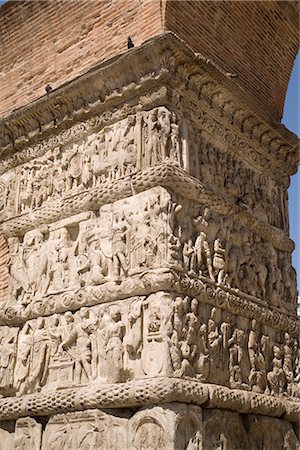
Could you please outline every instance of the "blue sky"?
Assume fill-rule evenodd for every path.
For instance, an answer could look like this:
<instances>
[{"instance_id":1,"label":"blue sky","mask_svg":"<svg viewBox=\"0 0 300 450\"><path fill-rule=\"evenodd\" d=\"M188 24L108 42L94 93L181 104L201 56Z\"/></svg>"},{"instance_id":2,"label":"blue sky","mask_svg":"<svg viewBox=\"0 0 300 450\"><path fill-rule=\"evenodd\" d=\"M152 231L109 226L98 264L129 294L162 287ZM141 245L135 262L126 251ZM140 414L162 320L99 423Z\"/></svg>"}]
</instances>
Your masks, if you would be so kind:
<instances>
[{"instance_id":1,"label":"blue sky","mask_svg":"<svg viewBox=\"0 0 300 450\"><path fill-rule=\"evenodd\" d=\"M300 51L295 61L294 68L291 75L287 92L282 123L290 130L299 136L300 134ZM289 207L290 229L290 237L294 240L296 247L293 253L293 264L297 272L297 282L299 292L300 290L300 235L299 231L300 221L300 207L299 203L300 181L300 173L299 172L291 178L291 184L289 190Z\"/></svg>"}]
</instances>

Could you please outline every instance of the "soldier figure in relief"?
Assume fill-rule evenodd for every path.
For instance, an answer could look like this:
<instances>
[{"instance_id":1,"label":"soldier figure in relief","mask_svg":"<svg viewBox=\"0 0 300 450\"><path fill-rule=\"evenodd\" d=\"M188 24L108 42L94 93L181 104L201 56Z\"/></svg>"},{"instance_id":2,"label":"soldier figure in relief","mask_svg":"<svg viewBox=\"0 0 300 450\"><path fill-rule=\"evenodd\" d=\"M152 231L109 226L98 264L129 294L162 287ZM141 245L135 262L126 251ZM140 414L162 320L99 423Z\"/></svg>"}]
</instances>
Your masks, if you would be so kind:
<instances>
[{"instance_id":1,"label":"soldier figure in relief","mask_svg":"<svg viewBox=\"0 0 300 450\"><path fill-rule=\"evenodd\" d=\"M6 390L10 388L13 382L13 368L12 366L16 348L15 345L15 336L10 334L10 330L7 331L8 336L6 336L6 333L0 329L0 397Z\"/></svg>"},{"instance_id":2,"label":"soldier figure in relief","mask_svg":"<svg viewBox=\"0 0 300 450\"><path fill-rule=\"evenodd\" d=\"M73 327L69 335L59 346L59 352L66 350L75 361L75 381L79 383L83 382L84 378L88 380L92 379L91 362L92 353L91 350L91 342L90 335L96 332L96 325L94 320L89 318L89 312L88 308L82 308L79 312L80 322ZM71 346L76 343L76 348Z\"/></svg>"}]
</instances>

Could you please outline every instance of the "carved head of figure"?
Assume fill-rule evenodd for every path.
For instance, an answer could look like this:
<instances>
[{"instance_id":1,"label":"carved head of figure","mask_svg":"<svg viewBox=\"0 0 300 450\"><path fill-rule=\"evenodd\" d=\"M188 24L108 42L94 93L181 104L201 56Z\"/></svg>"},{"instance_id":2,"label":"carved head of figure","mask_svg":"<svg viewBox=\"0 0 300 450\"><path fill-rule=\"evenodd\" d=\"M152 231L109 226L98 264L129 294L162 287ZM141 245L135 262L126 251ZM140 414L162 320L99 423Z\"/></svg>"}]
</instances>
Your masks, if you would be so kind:
<instances>
[{"instance_id":1,"label":"carved head of figure","mask_svg":"<svg viewBox=\"0 0 300 450\"><path fill-rule=\"evenodd\" d=\"M133 115L128 115L127 118L127 124L128 126L132 126L134 124L135 120L135 116Z\"/></svg>"},{"instance_id":2,"label":"carved head of figure","mask_svg":"<svg viewBox=\"0 0 300 450\"><path fill-rule=\"evenodd\" d=\"M291 335L290 337L289 333L286 332L284 335L284 341L286 345L290 345L292 342Z\"/></svg>"},{"instance_id":3,"label":"carved head of figure","mask_svg":"<svg viewBox=\"0 0 300 450\"><path fill-rule=\"evenodd\" d=\"M207 327L205 323L202 323L202 324L199 329L199 332L201 336L206 336L207 332Z\"/></svg>"},{"instance_id":4,"label":"carved head of figure","mask_svg":"<svg viewBox=\"0 0 300 450\"><path fill-rule=\"evenodd\" d=\"M155 122L157 121L157 109L155 109L150 112L150 116L148 117L150 117L150 121Z\"/></svg>"},{"instance_id":5,"label":"carved head of figure","mask_svg":"<svg viewBox=\"0 0 300 450\"><path fill-rule=\"evenodd\" d=\"M36 320L36 329L42 329L44 325L44 318L42 317L38 317Z\"/></svg>"},{"instance_id":6,"label":"carved head of figure","mask_svg":"<svg viewBox=\"0 0 300 450\"><path fill-rule=\"evenodd\" d=\"M44 236L42 232L38 231L37 230L35 237L35 245L38 246L42 244L44 240Z\"/></svg>"},{"instance_id":7,"label":"carved head of figure","mask_svg":"<svg viewBox=\"0 0 300 450\"><path fill-rule=\"evenodd\" d=\"M259 325L257 321L258 320L253 319L251 323L252 329L254 331L258 331L259 329Z\"/></svg>"},{"instance_id":8,"label":"carved head of figure","mask_svg":"<svg viewBox=\"0 0 300 450\"><path fill-rule=\"evenodd\" d=\"M81 318L84 319L88 319L89 317L89 312L88 308L84 307L80 309L79 313Z\"/></svg>"},{"instance_id":9,"label":"carved head of figure","mask_svg":"<svg viewBox=\"0 0 300 450\"><path fill-rule=\"evenodd\" d=\"M214 251L216 252L223 248L222 246L222 242L220 238L219 237L215 239L214 244Z\"/></svg>"},{"instance_id":10,"label":"carved head of figure","mask_svg":"<svg viewBox=\"0 0 300 450\"><path fill-rule=\"evenodd\" d=\"M65 318L66 323L69 324L74 322L74 318L72 313L69 311L67 311L64 316Z\"/></svg>"},{"instance_id":11,"label":"carved head of figure","mask_svg":"<svg viewBox=\"0 0 300 450\"><path fill-rule=\"evenodd\" d=\"M183 310L183 301L181 297L176 297L174 304L174 311L179 314L181 314Z\"/></svg>"},{"instance_id":12,"label":"carved head of figure","mask_svg":"<svg viewBox=\"0 0 300 450\"><path fill-rule=\"evenodd\" d=\"M59 316L58 314L54 314L51 319L51 324L53 327L57 327L59 324Z\"/></svg>"},{"instance_id":13,"label":"carved head of figure","mask_svg":"<svg viewBox=\"0 0 300 450\"><path fill-rule=\"evenodd\" d=\"M111 319L115 322L117 322L121 320L121 314L120 307L117 305L112 305L110 308L110 313Z\"/></svg>"},{"instance_id":14,"label":"carved head of figure","mask_svg":"<svg viewBox=\"0 0 300 450\"><path fill-rule=\"evenodd\" d=\"M277 346L275 345L273 348L273 352L274 358L279 359L280 359L282 355L281 353L281 349Z\"/></svg>"},{"instance_id":15,"label":"carved head of figure","mask_svg":"<svg viewBox=\"0 0 300 450\"><path fill-rule=\"evenodd\" d=\"M262 334L261 341L261 348L262 352L266 352L267 351L269 347L269 343L270 339L269 336L263 335Z\"/></svg>"},{"instance_id":16,"label":"carved head of figure","mask_svg":"<svg viewBox=\"0 0 300 450\"><path fill-rule=\"evenodd\" d=\"M195 298L193 298L191 302L191 310L196 316L198 312L198 306L199 304L197 299Z\"/></svg>"},{"instance_id":17,"label":"carved head of figure","mask_svg":"<svg viewBox=\"0 0 300 450\"><path fill-rule=\"evenodd\" d=\"M235 342L241 346L243 346L243 345L245 341L245 332L243 330L239 329L235 329L233 335Z\"/></svg>"}]
</instances>

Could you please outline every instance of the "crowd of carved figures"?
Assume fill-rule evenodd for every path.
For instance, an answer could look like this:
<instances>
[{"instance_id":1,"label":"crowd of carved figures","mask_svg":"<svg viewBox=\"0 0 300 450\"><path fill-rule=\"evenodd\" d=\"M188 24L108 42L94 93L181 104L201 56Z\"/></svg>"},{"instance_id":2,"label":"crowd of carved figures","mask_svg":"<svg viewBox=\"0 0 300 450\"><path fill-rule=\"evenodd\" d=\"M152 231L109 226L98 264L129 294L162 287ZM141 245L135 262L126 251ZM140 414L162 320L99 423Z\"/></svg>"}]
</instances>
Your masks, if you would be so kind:
<instances>
[{"instance_id":1,"label":"crowd of carved figures","mask_svg":"<svg viewBox=\"0 0 300 450\"><path fill-rule=\"evenodd\" d=\"M287 192L276 185L274 181L249 167L229 151L218 148L207 140L204 133L194 131L188 121L180 118L178 113L173 112L164 107L159 107L150 111L143 112L106 127L76 142L59 146L49 151L43 156L12 171L10 181L7 173L1 183L0 189L3 194L2 208L7 210L8 215L14 215L36 209L52 199L62 198L75 192L97 186L102 182L116 180L139 169L155 165L165 161L173 162L188 170L209 188L227 194L231 200L253 211L258 218L288 232L287 201ZM190 149L186 146L189 141Z\"/></svg>"},{"instance_id":2,"label":"crowd of carved figures","mask_svg":"<svg viewBox=\"0 0 300 450\"><path fill-rule=\"evenodd\" d=\"M212 281L229 286L254 297L258 297L266 301L271 305L278 307L290 308L292 304L292 299L296 298L295 272L290 263L290 255L286 252L276 250L271 243L261 238L250 230L242 223L237 222L231 217L226 217L215 214L207 207L198 205L192 202L178 200L180 207L175 208L177 212L174 221L173 234L178 246L178 257L181 261L184 271L192 275L205 275Z\"/></svg>"},{"instance_id":3,"label":"crowd of carved figures","mask_svg":"<svg viewBox=\"0 0 300 450\"><path fill-rule=\"evenodd\" d=\"M240 160L231 152L226 148L219 148L204 137L204 134L199 133L199 160L198 164L199 170L199 178L206 185L210 187L213 191L226 193L232 200L237 202L252 211L259 218L263 221L288 232L287 191L281 188L270 178L266 177L266 175L254 170L244 162Z\"/></svg>"},{"instance_id":4,"label":"crowd of carved figures","mask_svg":"<svg viewBox=\"0 0 300 450\"><path fill-rule=\"evenodd\" d=\"M249 295L260 298L273 306L292 310L292 299L296 297L295 272L290 266L288 253L277 250L269 243L232 218L215 214L208 208L195 203L171 196L169 192L161 188L152 188L146 195L142 193L102 207L99 214L90 212L84 217L70 219L69 224L52 226L27 232L22 241L17 237L9 239L10 255L11 297L25 306L35 298L92 285L97 285L141 272L148 268L171 267L179 271L183 271L194 277L203 276L220 285L229 286Z\"/></svg>"},{"instance_id":5,"label":"crowd of carved figures","mask_svg":"<svg viewBox=\"0 0 300 450\"><path fill-rule=\"evenodd\" d=\"M276 395L300 396L300 351L297 339L288 333L276 331L255 320L239 317L190 297L158 292L145 297L135 297L128 300L88 308L84 307L77 311L29 320L21 329L6 327L1 328L0 388L3 395L15 391L19 394L38 391L43 387L64 387L81 384L98 379L104 382L116 383L147 376L162 376L195 377L202 382L215 383L235 388Z\"/></svg>"},{"instance_id":6,"label":"crowd of carved figures","mask_svg":"<svg viewBox=\"0 0 300 450\"><path fill-rule=\"evenodd\" d=\"M129 116L125 119L85 138L78 142L54 148L41 157L20 167L14 175L6 189L2 188L5 200L3 204L12 214L27 212L41 206L48 200L62 197L66 195L96 186L105 181L112 181L129 174L138 168L153 166L165 160L172 161L184 167L182 138L180 134L180 126L175 112L171 112L162 106L136 116Z\"/></svg>"},{"instance_id":7,"label":"crowd of carved figures","mask_svg":"<svg viewBox=\"0 0 300 450\"><path fill-rule=\"evenodd\" d=\"M17 238L9 238L11 289L12 298L23 304L27 304L35 297L41 297L45 295L62 291L66 289L75 289L82 286L100 284L107 281L118 280L120 276L127 276L144 270L148 267L165 267L167 260L167 237L171 232L170 215L175 206L167 192L154 188L151 195L136 198L132 197L126 201L117 202L113 205L107 205L101 208L99 218L94 212L88 215L92 218L79 222L72 223L65 227L43 230L33 230L25 234L22 242Z\"/></svg>"}]
</instances>

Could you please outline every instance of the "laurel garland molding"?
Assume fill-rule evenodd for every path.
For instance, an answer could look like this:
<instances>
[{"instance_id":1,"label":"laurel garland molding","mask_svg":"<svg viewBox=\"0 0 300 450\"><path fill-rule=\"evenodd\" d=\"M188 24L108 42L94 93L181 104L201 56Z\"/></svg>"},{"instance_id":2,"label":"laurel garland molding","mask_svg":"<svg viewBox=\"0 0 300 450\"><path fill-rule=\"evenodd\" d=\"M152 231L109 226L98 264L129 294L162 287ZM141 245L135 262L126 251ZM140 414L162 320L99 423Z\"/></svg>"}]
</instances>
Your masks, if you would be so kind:
<instances>
[{"instance_id":1,"label":"laurel garland molding","mask_svg":"<svg viewBox=\"0 0 300 450\"><path fill-rule=\"evenodd\" d=\"M271 408L273 417L281 417L292 422L297 422L300 409L300 404L285 398L275 398L268 395L249 392L211 384L206 384L190 379L160 377L149 379L131 381L120 383L102 385L96 382L84 387L72 388L61 390L44 390L38 393L15 397L0 398L0 420L5 421L15 419L29 415L36 416L41 416L65 412L78 411L95 408L118 408L129 407L133 408L144 404L146 397L149 403L158 404L173 402L172 401L196 404L204 407L234 410L243 413L252 413L264 415L268 415Z\"/></svg>"}]
</instances>

